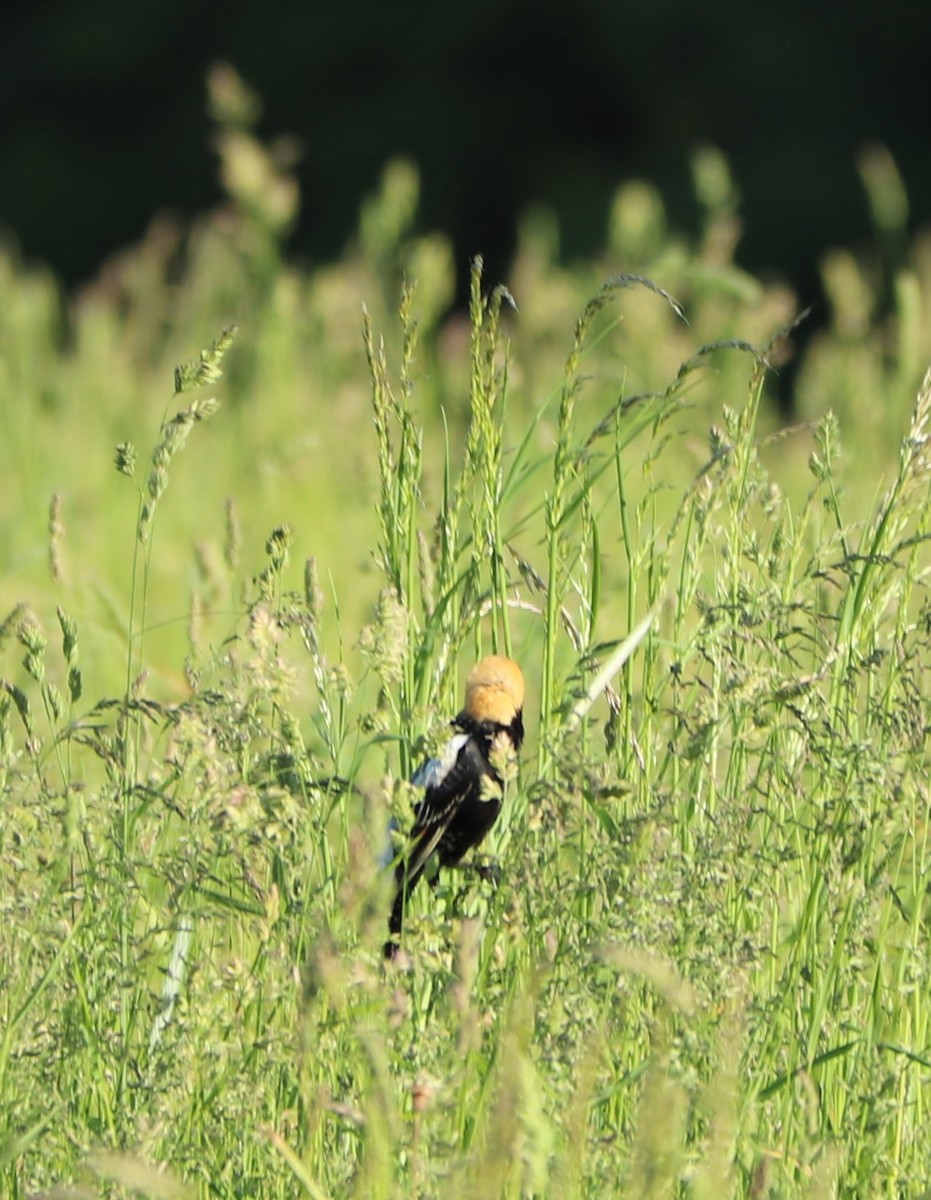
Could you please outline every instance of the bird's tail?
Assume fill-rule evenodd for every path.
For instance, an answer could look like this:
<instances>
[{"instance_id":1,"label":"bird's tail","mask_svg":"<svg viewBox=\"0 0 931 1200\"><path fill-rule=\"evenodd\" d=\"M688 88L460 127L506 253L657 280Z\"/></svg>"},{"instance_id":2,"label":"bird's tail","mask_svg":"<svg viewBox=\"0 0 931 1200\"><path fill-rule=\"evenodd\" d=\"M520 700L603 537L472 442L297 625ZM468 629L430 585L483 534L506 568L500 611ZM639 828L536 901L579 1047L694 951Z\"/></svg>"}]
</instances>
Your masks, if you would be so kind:
<instances>
[{"instance_id":1,"label":"bird's tail","mask_svg":"<svg viewBox=\"0 0 931 1200\"><path fill-rule=\"evenodd\" d=\"M408 862L404 860L398 863L395 875L396 885L395 896L388 922L389 938L384 945L383 950L385 959L394 959L400 947L400 937L403 925L404 912L407 901L422 873L422 869L412 874L408 870Z\"/></svg>"},{"instance_id":2,"label":"bird's tail","mask_svg":"<svg viewBox=\"0 0 931 1200\"><path fill-rule=\"evenodd\" d=\"M384 954L386 958L394 958L398 952L405 910L409 898L420 879L426 874L431 886L435 881L437 872L430 866L434 861L432 855L439 838L437 831L428 830L426 836L422 836L414 845L409 855L398 862L395 871L396 892L389 919L389 939L384 946Z\"/></svg>"},{"instance_id":3,"label":"bird's tail","mask_svg":"<svg viewBox=\"0 0 931 1200\"><path fill-rule=\"evenodd\" d=\"M385 958L394 958L398 950L405 906L409 897L420 878L427 872L431 883L436 880L435 869L440 865L435 862L434 853L446 828L445 824L437 823L426 828L416 838L406 857L398 862L395 872L396 894L389 920L390 940L384 944Z\"/></svg>"}]
</instances>

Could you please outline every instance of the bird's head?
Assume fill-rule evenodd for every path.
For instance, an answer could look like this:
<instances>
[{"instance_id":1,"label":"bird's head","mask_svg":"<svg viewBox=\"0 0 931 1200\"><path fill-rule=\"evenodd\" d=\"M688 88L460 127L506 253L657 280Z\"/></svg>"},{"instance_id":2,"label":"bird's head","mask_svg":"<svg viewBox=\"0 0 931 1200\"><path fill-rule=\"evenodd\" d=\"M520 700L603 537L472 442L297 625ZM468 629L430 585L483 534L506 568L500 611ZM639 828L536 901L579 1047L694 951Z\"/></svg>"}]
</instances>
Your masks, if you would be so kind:
<instances>
[{"instance_id":1,"label":"bird's head","mask_svg":"<svg viewBox=\"0 0 931 1200\"><path fill-rule=\"evenodd\" d=\"M521 713L524 699L524 679L519 666L512 660L504 656L492 655L481 659L467 676L465 702L463 711L472 721L510 727Z\"/></svg>"}]
</instances>

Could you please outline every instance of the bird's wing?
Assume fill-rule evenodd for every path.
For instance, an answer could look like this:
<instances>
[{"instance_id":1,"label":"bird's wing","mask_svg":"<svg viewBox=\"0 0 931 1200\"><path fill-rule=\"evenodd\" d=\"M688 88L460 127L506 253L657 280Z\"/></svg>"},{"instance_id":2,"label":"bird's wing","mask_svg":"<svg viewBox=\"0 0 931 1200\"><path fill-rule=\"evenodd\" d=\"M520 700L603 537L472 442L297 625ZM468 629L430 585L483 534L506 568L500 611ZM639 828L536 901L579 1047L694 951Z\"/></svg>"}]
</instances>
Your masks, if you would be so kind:
<instances>
[{"instance_id":1,"label":"bird's wing","mask_svg":"<svg viewBox=\"0 0 931 1200\"><path fill-rule=\"evenodd\" d=\"M429 790L441 784L450 771L455 765L461 750L469 738L469 733L458 733L448 739L439 757L430 758L421 765L411 778L411 784Z\"/></svg>"},{"instance_id":2,"label":"bird's wing","mask_svg":"<svg viewBox=\"0 0 931 1200\"><path fill-rule=\"evenodd\" d=\"M408 881L417 877L438 845L460 805L470 795L480 795L482 777L488 773L487 763L473 738L466 735L459 735L449 743L458 742L455 759L438 781L428 788L416 811L416 818L411 834L411 844L406 867Z\"/></svg>"}]
</instances>

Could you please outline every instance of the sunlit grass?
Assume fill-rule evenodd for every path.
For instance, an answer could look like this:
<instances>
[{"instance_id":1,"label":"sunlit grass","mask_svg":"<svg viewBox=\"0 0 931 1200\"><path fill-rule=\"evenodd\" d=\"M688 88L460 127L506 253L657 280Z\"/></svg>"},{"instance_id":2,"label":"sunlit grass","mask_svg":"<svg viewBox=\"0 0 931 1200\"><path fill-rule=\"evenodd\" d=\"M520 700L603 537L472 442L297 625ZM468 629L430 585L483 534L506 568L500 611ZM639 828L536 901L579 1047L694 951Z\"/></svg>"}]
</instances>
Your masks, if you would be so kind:
<instances>
[{"instance_id":1,"label":"sunlit grass","mask_svg":"<svg viewBox=\"0 0 931 1200\"><path fill-rule=\"evenodd\" d=\"M10 432L1 452L11 500L0 521L8 568L0 585L0 893L5 921L0 939L0 1177L5 1194L244 1196L900 1196L928 1177L927 750L930 381L917 370L928 278L919 248L898 292L900 325L881 325L835 263L835 322L801 366L806 423L785 430L772 402L772 373L791 351L793 299L734 267L734 195L723 160L709 152L695 163L704 232L694 246L666 231L660 199L644 185L618 193L603 263L559 268L545 219L528 219L508 290L472 266L470 316L439 320L452 288L446 243L412 234L416 173L395 165L340 266L306 274L285 265L280 244L294 202L285 167L241 135L223 141L224 155L252 154L266 181L254 195L236 162L226 161L232 208L188 232L161 228L66 311L50 278L3 260L0 380ZM410 822L410 769L445 737L470 662L492 648L517 657L529 682L527 749L490 845L504 869L498 890L454 872L414 902L404 941L410 969L385 969L381 957L390 887L377 866L391 817ZM236 79L218 75L213 107L229 121ZM870 399L883 407L882 437L858 415ZM859 375L845 355L856 316ZM236 319L237 341L216 337Z\"/></svg>"}]
</instances>

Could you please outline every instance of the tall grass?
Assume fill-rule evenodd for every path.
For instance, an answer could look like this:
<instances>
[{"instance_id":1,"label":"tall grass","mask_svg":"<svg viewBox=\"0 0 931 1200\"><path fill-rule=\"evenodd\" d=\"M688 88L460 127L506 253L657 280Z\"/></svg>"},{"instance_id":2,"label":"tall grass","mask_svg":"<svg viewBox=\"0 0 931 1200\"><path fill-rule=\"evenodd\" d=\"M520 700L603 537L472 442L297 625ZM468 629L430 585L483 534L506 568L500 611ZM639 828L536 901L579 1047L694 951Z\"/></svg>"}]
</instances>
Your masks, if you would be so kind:
<instances>
[{"instance_id":1,"label":"tall grass","mask_svg":"<svg viewBox=\"0 0 931 1200\"><path fill-rule=\"evenodd\" d=\"M158 429L127 401L145 387L112 367L125 412L104 393L120 468L92 481L111 539L81 541L77 462L49 437L57 501L43 493L39 539L52 582L3 612L0 700L0 963L0 1178L5 1195L377 1196L846 1196L915 1194L931 1177L928 1146L927 695L930 374L921 382L884 476L858 440L857 422L825 409L794 430L779 428L767 388L793 331L784 299L743 276L727 258L733 198L723 161L711 155L695 168L706 225L698 248L650 234L663 224L649 188L619 194L610 239L626 270L588 293L548 258L545 222L527 226L511 289L491 286L473 263L468 327L437 332L437 275L401 286L396 319L384 300L406 255L436 265L436 241L408 241L415 177L398 169L363 216L359 244L329 276L299 277L279 257L290 191L265 215L243 194L233 219L255 225L235 277L255 311L232 349L226 333L174 379L174 398ZM381 962L389 888L381 867L391 819L404 830L412 820L410 770L446 736L466 668L489 649L514 655L529 679L528 744L489 847L504 868L498 889L455 871L413 904L401 970ZM53 381L100 380L95 338L113 355L114 307L77 314L74 358L4 359L4 372L39 371L47 404L64 405ZM220 314L215 284L232 267L220 220L191 239L181 306ZM255 485L279 430L294 440L330 397L335 454L277 452L296 491ZM240 132L224 153L245 153L234 79L219 76L213 104ZM41 278L20 295L21 335L51 303ZM150 364L163 356L131 302L122 319ZM125 287L162 295L150 246ZM207 383L225 402L177 461L185 435L217 406L193 386ZM27 500L44 466L28 459L17 478ZM337 297L371 291L349 323ZM138 442L155 446L135 496ZM96 430L80 446L104 464ZM327 361L308 368L303 337ZM874 366L889 347L876 332Z\"/></svg>"}]
</instances>

